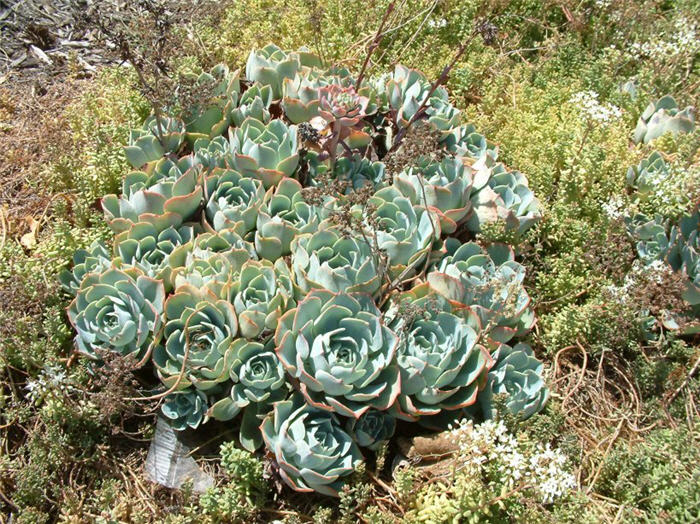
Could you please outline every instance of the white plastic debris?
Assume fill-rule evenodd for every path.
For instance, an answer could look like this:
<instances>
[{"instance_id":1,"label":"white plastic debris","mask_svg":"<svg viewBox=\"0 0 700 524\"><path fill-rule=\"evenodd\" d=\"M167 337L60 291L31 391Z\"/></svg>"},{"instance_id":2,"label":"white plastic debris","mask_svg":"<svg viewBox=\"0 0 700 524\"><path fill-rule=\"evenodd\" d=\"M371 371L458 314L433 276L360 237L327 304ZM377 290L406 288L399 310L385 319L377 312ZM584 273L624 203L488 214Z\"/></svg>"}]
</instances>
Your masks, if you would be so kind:
<instances>
[{"instance_id":1,"label":"white plastic debris","mask_svg":"<svg viewBox=\"0 0 700 524\"><path fill-rule=\"evenodd\" d=\"M177 434L162 417L158 417L155 434L146 459L145 472L148 479L159 484L169 488L180 488L187 480L191 480L194 492L203 492L214 485L214 479L203 471L189 454L190 449L177 438Z\"/></svg>"}]
</instances>

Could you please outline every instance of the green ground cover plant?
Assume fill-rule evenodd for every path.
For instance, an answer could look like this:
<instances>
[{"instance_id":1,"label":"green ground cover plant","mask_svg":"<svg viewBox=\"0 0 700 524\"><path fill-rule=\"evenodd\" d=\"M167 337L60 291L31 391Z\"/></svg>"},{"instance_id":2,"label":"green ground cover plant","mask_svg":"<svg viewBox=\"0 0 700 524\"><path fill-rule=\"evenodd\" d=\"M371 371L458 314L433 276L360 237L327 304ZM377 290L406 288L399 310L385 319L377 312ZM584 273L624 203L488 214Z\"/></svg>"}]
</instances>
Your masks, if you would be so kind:
<instances>
[{"instance_id":1,"label":"green ground cover plant","mask_svg":"<svg viewBox=\"0 0 700 524\"><path fill-rule=\"evenodd\" d=\"M591 1L570 7L548 2L482 2L422 1L361 3L258 0L199 7L202 17L182 17L176 1L164 12L152 1L138 18L119 18L126 33L106 33L104 39L128 44L136 67L107 66L90 78L71 72L43 95L26 98L8 86L0 94L3 152L8 170L2 181L0 284L0 367L3 376L0 400L0 518L21 522L270 522L692 522L698 518L696 490L698 359L698 137L692 108L698 101L698 9L693 1ZM213 440L195 456L217 480L211 491L170 490L145 481L140 471L158 412L184 433L208 435ZM359 369L373 381L317 379L326 362L301 357L307 347L334 347L340 308L370 327L347 327L374 352ZM500 298L487 291L493 275L506 276L512 287ZM464 50L422 108L426 95L465 41ZM129 313L136 322L135 333L115 329ZM438 362L441 379L420 371L424 362ZM453 380L448 398L439 388L460 369L471 371Z\"/></svg>"}]
</instances>

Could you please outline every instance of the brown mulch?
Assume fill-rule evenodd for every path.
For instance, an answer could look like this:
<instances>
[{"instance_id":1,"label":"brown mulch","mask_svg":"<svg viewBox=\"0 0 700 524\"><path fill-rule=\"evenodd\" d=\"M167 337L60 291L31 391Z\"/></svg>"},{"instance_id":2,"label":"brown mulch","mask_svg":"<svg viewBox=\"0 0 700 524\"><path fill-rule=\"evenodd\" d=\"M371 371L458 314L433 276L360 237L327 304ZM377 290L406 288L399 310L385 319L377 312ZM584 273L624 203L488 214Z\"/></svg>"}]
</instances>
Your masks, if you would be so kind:
<instances>
[{"instance_id":1,"label":"brown mulch","mask_svg":"<svg viewBox=\"0 0 700 524\"><path fill-rule=\"evenodd\" d=\"M84 81L65 78L49 85L44 94L27 92L18 84L8 87L0 87L0 164L3 168L0 172L0 217L4 236L11 237L26 233L34 220L40 220L51 200L51 188L44 183L46 167L52 163L61 155L67 153L71 144L70 130L64 114L66 107L80 95Z\"/></svg>"},{"instance_id":2,"label":"brown mulch","mask_svg":"<svg viewBox=\"0 0 700 524\"><path fill-rule=\"evenodd\" d=\"M27 85L48 83L52 76L63 74L70 70L77 71L93 72L97 66L107 62L96 43L96 35L94 29L86 28L81 19L88 7L94 4L94 0L0 0L0 80L6 81L11 80Z\"/></svg>"}]
</instances>

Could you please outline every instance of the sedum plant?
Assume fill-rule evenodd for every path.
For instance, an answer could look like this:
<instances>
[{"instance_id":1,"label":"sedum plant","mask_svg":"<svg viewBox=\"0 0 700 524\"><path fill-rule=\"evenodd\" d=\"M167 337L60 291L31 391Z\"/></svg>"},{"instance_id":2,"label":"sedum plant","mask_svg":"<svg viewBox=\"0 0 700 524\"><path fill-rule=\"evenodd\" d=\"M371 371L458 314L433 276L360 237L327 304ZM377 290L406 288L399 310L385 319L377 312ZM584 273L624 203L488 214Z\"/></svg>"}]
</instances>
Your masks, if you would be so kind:
<instances>
[{"instance_id":1,"label":"sedum plant","mask_svg":"<svg viewBox=\"0 0 700 524\"><path fill-rule=\"evenodd\" d=\"M499 221L508 230L521 235L541 217L540 206L522 174L496 162L497 148L462 119L443 86L429 82L420 72L398 65L391 74L360 80L344 67L327 64L306 50L286 51L272 44L250 53L243 75L220 64L194 78L202 96L188 108L164 107L132 133L125 152L135 171L126 174L119 195L105 195L101 205L115 240L109 245L97 243L75 254L73 267L60 277L65 289L75 297L67 312L76 332L76 348L95 361L106 351L135 356L153 379L144 397L161 396L161 413L176 430L193 431L213 419L238 430L237 442L251 452L263 447L271 458L270 471L296 490L336 496L363 459L361 450L378 453L403 425L450 419L504 391L511 393L513 413L528 417L543 405L541 368L519 342L534 325L534 315L523 285L525 271L507 245L481 246L474 242L483 225ZM678 230L662 233L673 240L662 254L689 274L697 275L697 238L684 222ZM425 126L433 144L416 156L409 152L412 125Z\"/></svg>"}]
</instances>

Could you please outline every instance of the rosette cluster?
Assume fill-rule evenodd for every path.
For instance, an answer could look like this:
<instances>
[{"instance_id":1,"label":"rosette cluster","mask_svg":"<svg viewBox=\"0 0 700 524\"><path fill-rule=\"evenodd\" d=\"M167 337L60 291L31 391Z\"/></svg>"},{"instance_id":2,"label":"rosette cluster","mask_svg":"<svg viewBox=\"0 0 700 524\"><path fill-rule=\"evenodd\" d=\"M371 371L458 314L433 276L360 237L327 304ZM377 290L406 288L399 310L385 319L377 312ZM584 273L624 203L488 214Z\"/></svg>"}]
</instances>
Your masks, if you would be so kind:
<instances>
[{"instance_id":1,"label":"rosette cluster","mask_svg":"<svg viewBox=\"0 0 700 524\"><path fill-rule=\"evenodd\" d=\"M215 419L239 429L239 442L251 452L264 446L276 462L279 475L293 489L335 495L363 458L362 450L377 450L395 434L396 426L439 416L460 417L468 407L487 406L494 394L506 393L510 410L526 418L541 408L546 398L541 366L528 347L519 342L534 325L534 316L524 284L525 270L508 246L475 244L476 235L487 222L499 221L518 235L540 218L540 207L522 174L496 162L497 149L462 119L443 87L434 89L421 73L402 66L360 85L348 70L328 66L306 50L290 52L271 45L251 53L243 75L220 64L196 80L213 95L177 116L166 108L132 133L125 154L135 170L125 176L120 193L101 200L106 221L115 235L112 242L97 242L74 255L74 266L60 277L65 290L75 296L68 311L80 353L97 362L106 350L133 357L157 377L163 415L175 429L192 431ZM420 119L441 137L435 152L399 168L383 160L389 151L401 151L403 135ZM690 272L697 239L683 229L684 247L672 253Z\"/></svg>"}]
</instances>

